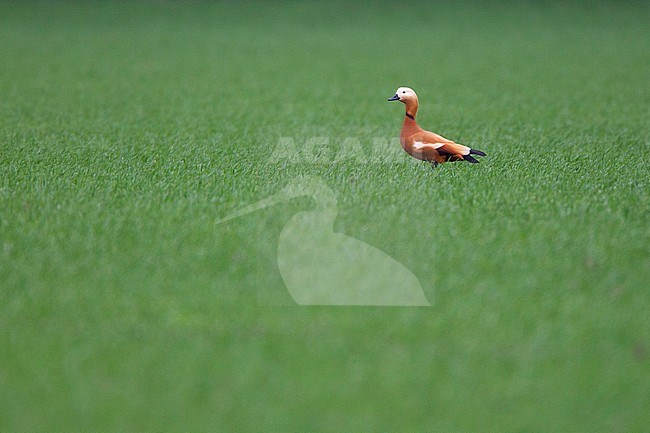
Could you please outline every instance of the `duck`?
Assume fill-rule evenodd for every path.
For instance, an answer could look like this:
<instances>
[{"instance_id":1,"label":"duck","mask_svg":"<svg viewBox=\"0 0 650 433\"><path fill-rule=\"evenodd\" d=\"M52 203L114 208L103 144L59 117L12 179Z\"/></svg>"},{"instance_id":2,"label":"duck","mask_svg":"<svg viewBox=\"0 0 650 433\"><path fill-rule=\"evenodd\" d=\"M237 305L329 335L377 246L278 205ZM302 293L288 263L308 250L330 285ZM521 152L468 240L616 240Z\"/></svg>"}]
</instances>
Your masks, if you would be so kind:
<instances>
[{"instance_id":1,"label":"duck","mask_svg":"<svg viewBox=\"0 0 650 433\"><path fill-rule=\"evenodd\" d=\"M433 169L444 162L465 161L475 164L480 162L472 155L481 156L487 156L484 152L455 142L433 132L422 129L418 124L416 120L419 104L418 97L414 90L408 87L399 87L394 95L387 101L399 101L405 104L406 111L404 121L400 135L400 142L403 149L411 156L417 159L431 163Z\"/></svg>"}]
</instances>

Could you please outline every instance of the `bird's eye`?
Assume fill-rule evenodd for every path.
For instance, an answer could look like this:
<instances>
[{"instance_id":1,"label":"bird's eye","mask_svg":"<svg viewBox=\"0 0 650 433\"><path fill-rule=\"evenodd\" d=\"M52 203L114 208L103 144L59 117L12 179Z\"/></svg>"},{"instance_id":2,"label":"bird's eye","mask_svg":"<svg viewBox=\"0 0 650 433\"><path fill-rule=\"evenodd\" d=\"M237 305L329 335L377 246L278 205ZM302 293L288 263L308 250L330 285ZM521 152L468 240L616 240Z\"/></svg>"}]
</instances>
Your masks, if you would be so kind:
<instances>
[{"instance_id":1,"label":"bird's eye","mask_svg":"<svg viewBox=\"0 0 650 433\"><path fill-rule=\"evenodd\" d=\"M405 91L401 92L404 94L407 92Z\"/></svg>"}]
</instances>

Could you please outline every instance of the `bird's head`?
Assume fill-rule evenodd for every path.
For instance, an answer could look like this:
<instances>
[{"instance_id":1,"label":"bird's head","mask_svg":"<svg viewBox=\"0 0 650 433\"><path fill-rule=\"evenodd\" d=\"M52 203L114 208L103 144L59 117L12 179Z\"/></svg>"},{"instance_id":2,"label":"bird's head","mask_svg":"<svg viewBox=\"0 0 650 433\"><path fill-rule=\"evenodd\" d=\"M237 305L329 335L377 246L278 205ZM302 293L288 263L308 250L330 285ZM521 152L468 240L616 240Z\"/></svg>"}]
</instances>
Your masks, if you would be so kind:
<instances>
[{"instance_id":1,"label":"bird's head","mask_svg":"<svg viewBox=\"0 0 650 433\"><path fill-rule=\"evenodd\" d=\"M396 92L394 96L388 99L388 101L399 101L405 104L410 101L415 102L417 101L417 96L415 92L411 88L407 87L399 87Z\"/></svg>"}]
</instances>

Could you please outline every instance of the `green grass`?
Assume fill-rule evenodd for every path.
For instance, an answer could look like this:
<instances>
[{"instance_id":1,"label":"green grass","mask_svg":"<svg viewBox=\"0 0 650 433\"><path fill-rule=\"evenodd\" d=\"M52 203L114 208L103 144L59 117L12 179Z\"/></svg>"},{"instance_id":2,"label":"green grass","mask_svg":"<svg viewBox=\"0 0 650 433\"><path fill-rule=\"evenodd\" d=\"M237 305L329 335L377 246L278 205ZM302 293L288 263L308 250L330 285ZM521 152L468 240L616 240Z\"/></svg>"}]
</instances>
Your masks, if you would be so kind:
<instances>
[{"instance_id":1,"label":"green grass","mask_svg":"<svg viewBox=\"0 0 650 433\"><path fill-rule=\"evenodd\" d=\"M650 14L646 3L495 3L487 5L358 4L354 2L268 5L149 2L1 2L0 13L0 431L560 431L615 432L645 431L650 423L650 152L649 139ZM314 206L307 197L291 200L218 226L217 219L280 190L299 175L320 177L339 197L335 229L381 249L409 268L419 279L432 308L312 307L271 306L291 302L276 266L278 235L293 213ZM404 84L420 93L420 125L488 153L480 165L447 164L434 171L402 154L397 139L404 108L385 100ZM323 157L297 163L272 160L279 137L330 138ZM346 139L357 140L369 159L350 158L340 144ZM372 138L392 139L393 148L373 145Z\"/></svg>"}]
</instances>

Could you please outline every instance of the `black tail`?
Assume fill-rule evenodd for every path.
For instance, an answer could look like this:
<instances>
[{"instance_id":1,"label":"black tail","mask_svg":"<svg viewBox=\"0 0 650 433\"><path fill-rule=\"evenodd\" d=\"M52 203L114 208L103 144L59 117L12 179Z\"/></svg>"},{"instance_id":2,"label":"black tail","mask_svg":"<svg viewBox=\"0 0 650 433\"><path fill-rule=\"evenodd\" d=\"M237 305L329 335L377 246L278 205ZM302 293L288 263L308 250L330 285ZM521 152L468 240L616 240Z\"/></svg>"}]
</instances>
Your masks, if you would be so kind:
<instances>
[{"instance_id":1,"label":"black tail","mask_svg":"<svg viewBox=\"0 0 650 433\"><path fill-rule=\"evenodd\" d=\"M474 149L470 149L470 154L472 154L480 156L485 156L487 155L483 152L479 150Z\"/></svg>"},{"instance_id":2,"label":"black tail","mask_svg":"<svg viewBox=\"0 0 650 433\"><path fill-rule=\"evenodd\" d=\"M463 158L464 160L474 164L478 163L480 162L473 157L469 155L464 155Z\"/></svg>"}]
</instances>

